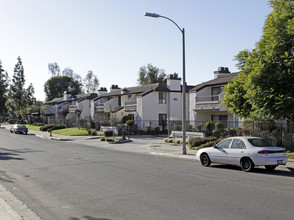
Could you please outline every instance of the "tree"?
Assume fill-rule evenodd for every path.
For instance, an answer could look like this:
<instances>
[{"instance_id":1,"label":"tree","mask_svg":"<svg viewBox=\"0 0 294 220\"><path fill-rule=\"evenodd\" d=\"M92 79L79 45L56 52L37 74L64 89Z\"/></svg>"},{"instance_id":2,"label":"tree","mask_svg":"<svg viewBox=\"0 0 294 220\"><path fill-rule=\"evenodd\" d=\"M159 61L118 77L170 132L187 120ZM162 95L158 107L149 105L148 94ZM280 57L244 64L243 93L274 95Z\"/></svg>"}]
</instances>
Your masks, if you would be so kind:
<instances>
[{"instance_id":1,"label":"tree","mask_svg":"<svg viewBox=\"0 0 294 220\"><path fill-rule=\"evenodd\" d=\"M35 99L33 95L34 95L34 89L31 83L27 89L23 86L25 86L25 81L24 70L21 59L22 58L18 57L18 61L14 69L14 73L8 94L9 99L8 100L6 106L8 110L10 115L15 115L19 117L20 118L23 114L23 110L29 105L33 103Z\"/></svg>"},{"instance_id":2,"label":"tree","mask_svg":"<svg viewBox=\"0 0 294 220\"><path fill-rule=\"evenodd\" d=\"M164 69L160 69L156 67L151 64L147 64L147 68L146 66L142 66L139 71L139 77L137 81L138 81L139 85L145 85L155 83L161 83L165 81L166 75L164 71Z\"/></svg>"},{"instance_id":3,"label":"tree","mask_svg":"<svg viewBox=\"0 0 294 220\"><path fill-rule=\"evenodd\" d=\"M56 77L52 77L48 80L46 82L44 86L44 90L46 95L46 100L49 101L55 98L59 98L63 96L64 92L65 91L73 96L80 94L82 90L82 86L80 82L71 77L67 76L54 76Z\"/></svg>"},{"instance_id":4,"label":"tree","mask_svg":"<svg viewBox=\"0 0 294 220\"><path fill-rule=\"evenodd\" d=\"M99 86L99 82L98 77L92 72L94 71L89 70L86 76L83 81L84 81L84 83L85 93L89 93L96 92L98 90Z\"/></svg>"},{"instance_id":5,"label":"tree","mask_svg":"<svg viewBox=\"0 0 294 220\"><path fill-rule=\"evenodd\" d=\"M4 73L4 70L2 68L2 63L0 59L0 115L5 114L7 110L5 105L7 98L7 91L9 84L9 80L7 72Z\"/></svg>"},{"instance_id":6,"label":"tree","mask_svg":"<svg viewBox=\"0 0 294 220\"><path fill-rule=\"evenodd\" d=\"M239 66L242 68L240 75L226 87L225 103L233 113L243 117L273 119L287 119L294 115L294 12L294 1L286 0L271 0L269 3L273 10L268 16L265 22L263 30L263 34L255 49L251 53L240 55L243 60L244 57L243 65ZM235 96L234 93L240 92L243 87L243 100L239 99L240 102L239 107L233 104L235 102L228 102ZM248 108L243 108L245 103Z\"/></svg>"},{"instance_id":7,"label":"tree","mask_svg":"<svg viewBox=\"0 0 294 220\"><path fill-rule=\"evenodd\" d=\"M60 68L58 64L59 63L54 62L53 63L49 63L48 65L49 73L51 73L52 77L57 76L61 75L60 74Z\"/></svg>"}]
</instances>

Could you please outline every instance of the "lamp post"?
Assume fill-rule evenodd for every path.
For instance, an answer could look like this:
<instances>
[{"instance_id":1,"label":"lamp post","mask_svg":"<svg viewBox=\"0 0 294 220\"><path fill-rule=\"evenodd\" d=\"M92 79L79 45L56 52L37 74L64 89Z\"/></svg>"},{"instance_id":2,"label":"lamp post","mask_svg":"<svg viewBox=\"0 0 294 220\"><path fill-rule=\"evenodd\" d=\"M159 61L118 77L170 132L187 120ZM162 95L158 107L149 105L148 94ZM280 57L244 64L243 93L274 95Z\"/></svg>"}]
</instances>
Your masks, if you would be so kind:
<instances>
[{"instance_id":1,"label":"lamp post","mask_svg":"<svg viewBox=\"0 0 294 220\"><path fill-rule=\"evenodd\" d=\"M182 93L183 91L182 100L182 128L183 136L182 134L183 140L182 154L186 154L186 88L185 69L185 30L184 28L182 29L171 19L167 17L159 15L159 14L145 12L144 15L145 16L156 18L164 18L170 21L175 24L182 34L182 39L183 57L183 86Z\"/></svg>"}]
</instances>

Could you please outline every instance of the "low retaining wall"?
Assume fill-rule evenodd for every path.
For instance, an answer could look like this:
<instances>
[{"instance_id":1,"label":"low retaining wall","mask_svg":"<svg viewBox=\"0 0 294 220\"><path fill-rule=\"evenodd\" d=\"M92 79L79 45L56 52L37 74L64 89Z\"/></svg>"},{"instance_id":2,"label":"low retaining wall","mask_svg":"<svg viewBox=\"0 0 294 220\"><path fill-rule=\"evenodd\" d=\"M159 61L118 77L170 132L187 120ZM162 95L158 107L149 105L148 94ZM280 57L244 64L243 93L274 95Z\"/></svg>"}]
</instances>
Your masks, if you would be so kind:
<instances>
[{"instance_id":1,"label":"low retaining wall","mask_svg":"<svg viewBox=\"0 0 294 220\"><path fill-rule=\"evenodd\" d=\"M202 132L186 132L186 137L187 139L199 137L201 138L205 137L205 134ZM171 135L170 136L175 139L178 138L182 138L183 136L183 132L181 131L172 131Z\"/></svg>"}]
</instances>

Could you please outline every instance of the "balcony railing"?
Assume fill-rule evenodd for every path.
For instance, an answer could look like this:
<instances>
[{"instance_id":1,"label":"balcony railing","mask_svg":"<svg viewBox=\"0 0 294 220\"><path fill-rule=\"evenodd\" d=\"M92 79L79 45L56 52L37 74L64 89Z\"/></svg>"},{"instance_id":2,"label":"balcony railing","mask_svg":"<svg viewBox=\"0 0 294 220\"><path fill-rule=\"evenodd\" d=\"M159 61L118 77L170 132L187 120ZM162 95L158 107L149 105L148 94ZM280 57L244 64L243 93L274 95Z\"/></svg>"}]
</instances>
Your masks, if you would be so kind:
<instances>
[{"instance_id":1,"label":"balcony railing","mask_svg":"<svg viewBox=\"0 0 294 220\"><path fill-rule=\"evenodd\" d=\"M219 101L220 97L219 99L220 96L218 95L213 95L209 96L196 96L196 102L208 102L215 101Z\"/></svg>"}]
</instances>

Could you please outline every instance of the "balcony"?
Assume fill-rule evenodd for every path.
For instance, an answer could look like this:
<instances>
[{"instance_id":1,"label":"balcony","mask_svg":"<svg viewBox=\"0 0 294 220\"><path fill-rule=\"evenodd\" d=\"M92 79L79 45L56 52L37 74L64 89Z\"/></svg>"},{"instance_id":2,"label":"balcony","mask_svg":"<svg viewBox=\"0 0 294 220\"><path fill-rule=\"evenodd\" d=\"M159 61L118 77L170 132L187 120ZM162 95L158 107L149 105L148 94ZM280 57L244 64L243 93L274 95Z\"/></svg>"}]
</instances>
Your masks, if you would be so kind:
<instances>
[{"instance_id":1,"label":"balcony","mask_svg":"<svg viewBox=\"0 0 294 220\"><path fill-rule=\"evenodd\" d=\"M126 101L125 102L124 106L125 108L125 112L136 112L137 110L137 103L136 96L135 96L131 98Z\"/></svg>"},{"instance_id":2,"label":"balcony","mask_svg":"<svg viewBox=\"0 0 294 220\"><path fill-rule=\"evenodd\" d=\"M95 105L95 112L104 112L104 103L99 103Z\"/></svg>"},{"instance_id":3,"label":"balcony","mask_svg":"<svg viewBox=\"0 0 294 220\"><path fill-rule=\"evenodd\" d=\"M197 96L195 101L195 110L201 111L214 110L220 110L221 106L221 94L219 95L201 96Z\"/></svg>"}]
</instances>

